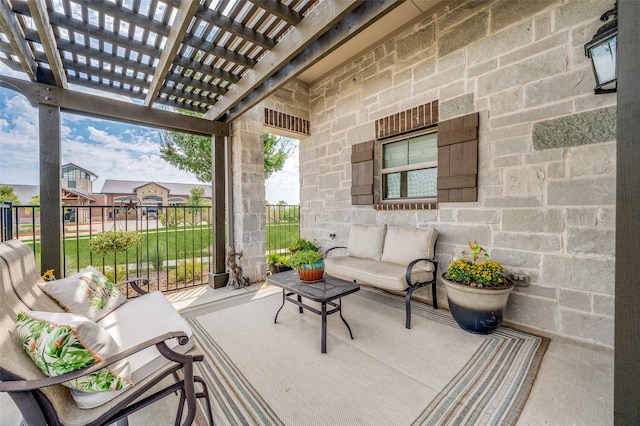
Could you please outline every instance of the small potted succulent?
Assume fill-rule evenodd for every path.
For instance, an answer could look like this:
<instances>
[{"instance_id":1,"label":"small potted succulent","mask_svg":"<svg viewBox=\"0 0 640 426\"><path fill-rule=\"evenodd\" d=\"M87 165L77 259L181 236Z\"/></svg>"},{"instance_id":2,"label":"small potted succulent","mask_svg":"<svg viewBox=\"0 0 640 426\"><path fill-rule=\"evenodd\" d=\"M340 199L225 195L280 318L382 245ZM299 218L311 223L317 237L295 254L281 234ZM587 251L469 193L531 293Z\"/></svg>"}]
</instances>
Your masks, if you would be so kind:
<instances>
[{"instance_id":1,"label":"small potted succulent","mask_svg":"<svg viewBox=\"0 0 640 426\"><path fill-rule=\"evenodd\" d=\"M483 334L490 333L499 327L502 321L504 310L508 301L509 295L513 289L513 285L504 275L504 268L500 263L488 259L489 255L475 240L473 243L469 242L470 253L466 251L461 252L464 257L456 259L448 265L447 272L442 275L452 316L464 330L474 333ZM485 260L477 261L482 253Z\"/></svg>"},{"instance_id":2,"label":"small potted succulent","mask_svg":"<svg viewBox=\"0 0 640 426\"><path fill-rule=\"evenodd\" d=\"M302 251L297 251L291 255L287 262L288 265L297 271L301 282L306 283L313 283L322 281L322 279L324 272L324 261L322 253L321 253L316 250L300 250Z\"/></svg>"}]
</instances>

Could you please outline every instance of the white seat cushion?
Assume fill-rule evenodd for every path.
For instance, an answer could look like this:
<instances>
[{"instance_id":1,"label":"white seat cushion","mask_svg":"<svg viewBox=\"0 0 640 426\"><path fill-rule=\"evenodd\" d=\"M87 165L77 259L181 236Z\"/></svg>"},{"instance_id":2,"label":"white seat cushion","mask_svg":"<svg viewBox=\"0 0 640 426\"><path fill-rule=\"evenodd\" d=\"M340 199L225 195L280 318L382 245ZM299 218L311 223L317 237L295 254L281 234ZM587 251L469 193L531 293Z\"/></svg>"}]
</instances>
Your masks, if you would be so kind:
<instances>
[{"instance_id":1,"label":"white seat cushion","mask_svg":"<svg viewBox=\"0 0 640 426\"><path fill-rule=\"evenodd\" d=\"M387 229L381 259L382 262L389 262L401 265L407 266L411 261L422 258L433 259L435 252L435 244L438 234L437 230L433 228L410 228L393 226L389 226Z\"/></svg>"},{"instance_id":2,"label":"white seat cushion","mask_svg":"<svg viewBox=\"0 0 640 426\"><path fill-rule=\"evenodd\" d=\"M350 281L354 280L359 284L371 285L382 289L404 291L408 286L405 277L407 264L403 266L391 263L385 263L369 259L362 259L349 256L330 256L325 259L325 273L335 277ZM412 282L422 282L434 280L433 265L422 262L414 267L412 274Z\"/></svg>"},{"instance_id":3,"label":"white seat cushion","mask_svg":"<svg viewBox=\"0 0 640 426\"><path fill-rule=\"evenodd\" d=\"M379 261L382 253L383 243L385 236L385 225L371 225L351 224L350 231L347 245L347 249L350 256L365 259L370 259Z\"/></svg>"},{"instance_id":4,"label":"white seat cushion","mask_svg":"<svg viewBox=\"0 0 640 426\"><path fill-rule=\"evenodd\" d=\"M130 300L106 316L98 322L113 338L123 351L154 337L172 331L184 331L190 339L186 345L180 346L175 338L167 342L167 346L180 353L185 353L194 346L194 341L191 328L184 319L174 308L161 292L152 292ZM145 349L127 358L131 368L131 379L134 384L166 365L169 361L161 355L155 346ZM121 392L109 392L93 393L72 391L73 398L80 408L92 408L100 405L117 396Z\"/></svg>"}]
</instances>

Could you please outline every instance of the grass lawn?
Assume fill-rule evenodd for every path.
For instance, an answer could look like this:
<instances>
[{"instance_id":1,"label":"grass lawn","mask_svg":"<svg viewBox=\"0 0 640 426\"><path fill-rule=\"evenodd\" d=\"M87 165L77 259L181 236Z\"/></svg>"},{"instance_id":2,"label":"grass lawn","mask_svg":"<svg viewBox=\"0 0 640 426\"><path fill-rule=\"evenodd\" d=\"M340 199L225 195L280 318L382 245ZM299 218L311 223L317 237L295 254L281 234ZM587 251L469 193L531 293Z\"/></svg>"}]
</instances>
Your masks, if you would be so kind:
<instances>
[{"instance_id":1,"label":"grass lawn","mask_svg":"<svg viewBox=\"0 0 640 426\"><path fill-rule=\"evenodd\" d=\"M267 252L272 252L270 251L285 249L296 240L298 239L300 234L299 229L299 222L292 222L290 223L268 224L266 226L266 248Z\"/></svg>"},{"instance_id":2,"label":"grass lawn","mask_svg":"<svg viewBox=\"0 0 640 426\"><path fill-rule=\"evenodd\" d=\"M180 260L204 257L210 256L209 248L212 244L212 232L211 227L197 227L193 228L181 228L177 230L169 228L162 228L140 233L144 236L142 243L138 248L117 254L116 264L127 264L152 262L157 258L156 253L159 253L160 260ZM79 269L89 265L114 265L114 257L110 255L103 257L90 251L89 237L81 236L77 238L65 238L63 248L67 270ZM36 240L36 259L40 259L40 242ZM30 240L25 242L32 244Z\"/></svg>"}]
</instances>

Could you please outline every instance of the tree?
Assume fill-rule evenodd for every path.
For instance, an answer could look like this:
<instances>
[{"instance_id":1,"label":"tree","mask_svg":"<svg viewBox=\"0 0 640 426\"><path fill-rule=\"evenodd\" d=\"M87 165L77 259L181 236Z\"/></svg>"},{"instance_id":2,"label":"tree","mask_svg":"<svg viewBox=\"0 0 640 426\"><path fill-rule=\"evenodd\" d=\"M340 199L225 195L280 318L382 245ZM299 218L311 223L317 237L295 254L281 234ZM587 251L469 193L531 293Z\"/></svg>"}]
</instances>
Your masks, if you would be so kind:
<instances>
[{"instance_id":1,"label":"tree","mask_svg":"<svg viewBox=\"0 0 640 426\"><path fill-rule=\"evenodd\" d=\"M17 195L15 195L14 190L12 187L6 186L0 186L0 203L5 202L10 202L16 205L19 201L19 199Z\"/></svg>"},{"instance_id":2,"label":"tree","mask_svg":"<svg viewBox=\"0 0 640 426\"><path fill-rule=\"evenodd\" d=\"M211 138L178 132L165 131L161 134L160 158L182 170L193 173L200 182L212 182L211 171L212 167L211 158ZM295 145L293 140L286 138L264 133L263 137L264 147L264 170L266 179L276 172L282 169L287 159L292 155ZM187 115L195 115L194 112Z\"/></svg>"},{"instance_id":3,"label":"tree","mask_svg":"<svg viewBox=\"0 0 640 426\"><path fill-rule=\"evenodd\" d=\"M265 179L267 179L274 173L282 169L286 161L292 154L295 146L290 139L285 138L270 134L263 133L264 151L264 165Z\"/></svg>"}]
</instances>

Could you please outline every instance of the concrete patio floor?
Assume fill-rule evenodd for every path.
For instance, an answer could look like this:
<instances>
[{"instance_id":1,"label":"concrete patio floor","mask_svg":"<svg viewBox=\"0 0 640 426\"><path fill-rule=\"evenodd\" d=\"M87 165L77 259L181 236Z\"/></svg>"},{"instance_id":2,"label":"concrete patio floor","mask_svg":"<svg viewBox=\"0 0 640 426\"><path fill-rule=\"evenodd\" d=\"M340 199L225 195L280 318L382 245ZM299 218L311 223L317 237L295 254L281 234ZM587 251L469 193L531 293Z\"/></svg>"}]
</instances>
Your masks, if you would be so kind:
<instances>
[{"instance_id":1,"label":"concrete patio floor","mask_svg":"<svg viewBox=\"0 0 640 426\"><path fill-rule=\"evenodd\" d=\"M538 425L589 425L600 426L613 425L613 400L614 350L552 336L551 341L544 357L531 393L517 423L521 426ZM225 298L237 294L242 291L261 291L266 285L254 284L247 289L231 290L224 288L215 290L207 286L166 295L178 310ZM174 411L177 404L177 397L169 396L164 401L152 405L130 416L129 422L130 426L141 425L149 425L160 426L173 424ZM0 426L18 426L22 420L20 414L7 394L0 394Z\"/></svg>"}]
</instances>

